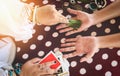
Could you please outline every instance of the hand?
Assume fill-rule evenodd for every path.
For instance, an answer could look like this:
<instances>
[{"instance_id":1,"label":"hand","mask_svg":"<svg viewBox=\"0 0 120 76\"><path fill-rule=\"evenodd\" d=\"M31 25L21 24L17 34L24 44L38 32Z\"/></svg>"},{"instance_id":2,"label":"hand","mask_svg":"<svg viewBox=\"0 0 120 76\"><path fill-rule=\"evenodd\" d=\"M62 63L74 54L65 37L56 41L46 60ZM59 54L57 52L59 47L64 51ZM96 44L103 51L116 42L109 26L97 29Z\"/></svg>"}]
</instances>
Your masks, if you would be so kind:
<instances>
[{"instance_id":1,"label":"hand","mask_svg":"<svg viewBox=\"0 0 120 76\"><path fill-rule=\"evenodd\" d=\"M69 25L65 24L60 24L59 27L58 25L56 29L59 29L57 30L62 29L59 31L60 33L67 32L66 35L70 35L75 33L80 32L91 26L92 26L93 22L93 19L92 14L88 14L88 13L76 10L70 9L69 7L68 12L72 13L70 14L74 14L77 16L72 19L74 19L81 20L82 24L81 24L80 28L79 28L76 30L75 30L72 28L67 26Z\"/></svg>"},{"instance_id":2,"label":"hand","mask_svg":"<svg viewBox=\"0 0 120 76\"><path fill-rule=\"evenodd\" d=\"M52 69L50 69L50 66L55 63L51 62L49 62L41 64L39 64L40 59L39 58L35 58L31 60L30 60L23 65L22 67L20 76L45 76L50 75L56 72L56 70Z\"/></svg>"},{"instance_id":3,"label":"hand","mask_svg":"<svg viewBox=\"0 0 120 76\"><path fill-rule=\"evenodd\" d=\"M36 19L38 23L46 25L54 25L60 23L68 23L68 19L61 14L55 9L55 5L47 5L43 6L37 9L36 15Z\"/></svg>"},{"instance_id":4,"label":"hand","mask_svg":"<svg viewBox=\"0 0 120 76\"><path fill-rule=\"evenodd\" d=\"M75 51L69 54L64 55L65 58L68 58L76 56L82 54L86 54L85 57L84 56L81 60L80 58L80 62L86 61L90 58L94 56L95 53L98 49L98 45L97 38L95 37L81 37L79 36L75 38L68 39L64 40L67 42L63 44L60 45L65 48L61 48L60 51L64 52L73 51Z\"/></svg>"}]
</instances>

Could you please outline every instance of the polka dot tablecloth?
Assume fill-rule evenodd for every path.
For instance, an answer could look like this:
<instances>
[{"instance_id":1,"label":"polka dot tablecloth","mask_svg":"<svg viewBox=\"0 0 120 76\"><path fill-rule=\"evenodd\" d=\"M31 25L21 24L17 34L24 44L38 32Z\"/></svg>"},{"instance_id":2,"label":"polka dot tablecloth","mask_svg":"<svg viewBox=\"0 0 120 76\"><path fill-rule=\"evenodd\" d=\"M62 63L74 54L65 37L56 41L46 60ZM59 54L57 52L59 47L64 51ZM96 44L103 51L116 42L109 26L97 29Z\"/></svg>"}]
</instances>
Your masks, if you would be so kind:
<instances>
[{"instance_id":1,"label":"polka dot tablecloth","mask_svg":"<svg viewBox=\"0 0 120 76\"><path fill-rule=\"evenodd\" d=\"M66 37L63 32L61 35L56 29L55 29L57 25L51 27L47 26L35 26L34 31L33 38L28 41L16 42L17 47L17 51L16 58L14 62L15 63L23 63L32 58L37 57L43 58L48 52L52 50L53 51L60 47L60 43L63 43L65 38L70 38L78 36L76 35L89 36L100 36L112 34L120 32L120 17L116 17L108 20L102 23L100 23L85 30L85 31ZM90 59L86 62L80 63L79 61L82 56L78 56L68 59L68 60L70 64L70 76L120 76L120 49L118 48L107 48L103 49L99 49L97 53L95 54L93 58ZM79 1L75 0L22 0L25 2L37 4L41 5L40 6L48 4L55 4L58 11L67 17L68 19L72 17L72 15L65 10L67 6L68 7L71 6L76 8L81 9L89 13L91 13L94 11L88 8L89 2L83 2L83 3L78 0ZM106 6L115 1L113 0L107 0L107 2ZM71 3L75 3L73 2L76 1L78 2L74 5ZM87 0L89 1L93 1L95 0ZM81 6L76 6L76 5L80 5Z\"/></svg>"}]
</instances>

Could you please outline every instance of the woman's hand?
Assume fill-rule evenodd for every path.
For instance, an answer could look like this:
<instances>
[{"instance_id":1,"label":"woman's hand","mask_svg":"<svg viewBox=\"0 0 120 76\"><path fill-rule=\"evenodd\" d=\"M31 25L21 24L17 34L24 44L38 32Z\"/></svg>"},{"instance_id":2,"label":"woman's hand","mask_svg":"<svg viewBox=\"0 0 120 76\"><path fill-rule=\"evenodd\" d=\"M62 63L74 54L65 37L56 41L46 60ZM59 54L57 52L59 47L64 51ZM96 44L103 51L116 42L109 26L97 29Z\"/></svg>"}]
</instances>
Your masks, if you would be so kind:
<instances>
[{"instance_id":1,"label":"woman's hand","mask_svg":"<svg viewBox=\"0 0 120 76\"><path fill-rule=\"evenodd\" d=\"M53 62L49 62L41 64L39 64L39 63L41 59L37 58L33 58L35 59L30 60L23 65L22 67L20 76L44 76L51 75L57 71L55 70L50 68L51 65L55 63Z\"/></svg>"},{"instance_id":2,"label":"woman's hand","mask_svg":"<svg viewBox=\"0 0 120 76\"><path fill-rule=\"evenodd\" d=\"M68 24L61 24L55 28L61 31L60 32L60 33L67 32L66 35L70 35L75 33L80 32L93 25L93 15L92 14L88 14L88 13L76 10L70 9L69 7L68 11L69 13L74 14L77 16L72 18L74 19L81 20L82 24L81 24L80 28L79 28L76 30L75 30L67 25Z\"/></svg>"},{"instance_id":3,"label":"woman's hand","mask_svg":"<svg viewBox=\"0 0 120 76\"><path fill-rule=\"evenodd\" d=\"M81 37L79 36L75 38L66 39L65 41L67 42L63 44L60 44L62 45L60 46L65 48L61 48L60 51L64 52L73 51L75 51L69 54L64 55L65 58L68 58L76 56L83 54L87 54L81 59L80 58L80 62L86 61L90 58L94 56L95 52L98 51L98 42L96 37Z\"/></svg>"},{"instance_id":4,"label":"woman's hand","mask_svg":"<svg viewBox=\"0 0 120 76\"><path fill-rule=\"evenodd\" d=\"M37 8L36 17L37 23L43 24L46 25L54 25L60 23L68 23L68 19L65 17L60 13L56 10L55 5L47 5Z\"/></svg>"}]
</instances>

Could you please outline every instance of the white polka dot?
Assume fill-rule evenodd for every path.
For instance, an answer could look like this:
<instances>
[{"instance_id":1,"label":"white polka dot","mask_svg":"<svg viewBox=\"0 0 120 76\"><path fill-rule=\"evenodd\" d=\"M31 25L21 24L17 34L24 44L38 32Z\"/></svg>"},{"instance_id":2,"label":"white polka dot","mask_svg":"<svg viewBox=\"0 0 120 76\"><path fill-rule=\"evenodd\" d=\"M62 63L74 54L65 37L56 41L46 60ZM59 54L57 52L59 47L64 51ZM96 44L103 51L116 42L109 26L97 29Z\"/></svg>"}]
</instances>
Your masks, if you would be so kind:
<instances>
[{"instance_id":1,"label":"white polka dot","mask_svg":"<svg viewBox=\"0 0 120 76\"><path fill-rule=\"evenodd\" d=\"M86 73L86 69L85 68L81 68L80 70L80 74L82 74L82 75Z\"/></svg>"},{"instance_id":2,"label":"white polka dot","mask_svg":"<svg viewBox=\"0 0 120 76\"><path fill-rule=\"evenodd\" d=\"M110 33L111 32L110 28L106 28L105 31L105 33Z\"/></svg>"},{"instance_id":3,"label":"white polka dot","mask_svg":"<svg viewBox=\"0 0 120 76\"><path fill-rule=\"evenodd\" d=\"M27 54L23 54L22 58L24 59L28 59L29 55Z\"/></svg>"},{"instance_id":4,"label":"white polka dot","mask_svg":"<svg viewBox=\"0 0 120 76\"><path fill-rule=\"evenodd\" d=\"M113 49L113 47L109 47L109 49Z\"/></svg>"},{"instance_id":5,"label":"white polka dot","mask_svg":"<svg viewBox=\"0 0 120 76\"><path fill-rule=\"evenodd\" d=\"M87 28L86 28L82 31L87 31L89 29Z\"/></svg>"},{"instance_id":6,"label":"white polka dot","mask_svg":"<svg viewBox=\"0 0 120 76\"><path fill-rule=\"evenodd\" d=\"M76 61L72 61L71 63L71 67L76 67L77 63Z\"/></svg>"},{"instance_id":7,"label":"white polka dot","mask_svg":"<svg viewBox=\"0 0 120 76\"><path fill-rule=\"evenodd\" d=\"M35 46L37 45L33 44L31 46L30 44L30 49L33 50L37 47Z\"/></svg>"},{"instance_id":8,"label":"white polka dot","mask_svg":"<svg viewBox=\"0 0 120 76\"><path fill-rule=\"evenodd\" d=\"M57 11L62 14L63 12L63 10L61 9Z\"/></svg>"},{"instance_id":9,"label":"white polka dot","mask_svg":"<svg viewBox=\"0 0 120 76\"><path fill-rule=\"evenodd\" d=\"M97 70L101 70L102 69L102 65L100 64L99 64L95 66L96 71Z\"/></svg>"},{"instance_id":10,"label":"white polka dot","mask_svg":"<svg viewBox=\"0 0 120 76\"><path fill-rule=\"evenodd\" d=\"M46 31L50 31L51 28L48 26L47 26L43 29Z\"/></svg>"},{"instance_id":11,"label":"white polka dot","mask_svg":"<svg viewBox=\"0 0 120 76\"><path fill-rule=\"evenodd\" d=\"M118 50L117 53L118 56L120 56L120 50Z\"/></svg>"},{"instance_id":12,"label":"white polka dot","mask_svg":"<svg viewBox=\"0 0 120 76\"><path fill-rule=\"evenodd\" d=\"M94 52L97 53L101 50L99 49L98 49Z\"/></svg>"},{"instance_id":13,"label":"white polka dot","mask_svg":"<svg viewBox=\"0 0 120 76\"><path fill-rule=\"evenodd\" d=\"M116 0L111 0L109 1L114 2Z\"/></svg>"},{"instance_id":14,"label":"white polka dot","mask_svg":"<svg viewBox=\"0 0 120 76\"><path fill-rule=\"evenodd\" d=\"M21 42L26 43L30 40L24 40Z\"/></svg>"},{"instance_id":15,"label":"white polka dot","mask_svg":"<svg viewBox=\"0 0 120 76\"><path fill-rule=\"evenodd\" d=\"M21 48L19 47L17 47L17 52L20 52Z\"/></svg>"},{"instance_id":16,"label":"white polka dot","mask_svg":"<svg viewBox=\"0 0 120 76\"><path fill-rule=\"evenodd\" d=\"M50 47L52 44L52 42L51 41L47 41L45 44L46 47Z\"/></svg>"},{"instance_id":17,"label":"white polka dot","mask_svg":"<svg viewBox=\"0 0 120 76\"><path fill-rule=\"evenodd\" d=\"M118 29L120 29L120 25L119 24Z\"/></svg>"},{"instance_id":18,"label":"white polka dot","mask_svg":"<svg viewBox=\"0 0 120 76\"><path fill-rule=\"evenodd\" d=\"M58 1L62 1L60 0L55 0Z\"/></svg>"},{"instance_id":19,"label":"white polka dot","mask_svg":"<svg viewBox=\"0 0 120 76\"><path fill-rule=\"evenodd\" d=\"M99 28L102 27L102 24L100 23L96 25L98 29Z\"/></svg>"},{"instance_id":20,"label":"white polka dot","mask_svg":"<svg viewBox=\"0 0 120 76\"><path fill-rule=\"evenodd\" d=\"M65 43L65 39L67 38L62 38L61 41L61 43Z\"/></svg>"},{"instance_id":21,"label":"white polka dot","mask_svg":"<svg viewBox=\"0 0 120 76\"><path fill-rule=\"evenodd\" d=\"M40 35L36 38L39 40L43 40L44 36L42 35Z\"/></svg>"},{"instance_id":22,"label":"white polka dot","mask_svg":"<svg viewBox=\"0 0 120 76\"><path fill-rule=\"evenodd\" d=\"M43 0L43 4L47 4L48 2L48 0Z\"/></svg>"},{"instance_id":23,"label":"white polka dot","mask_svg":"<svg viewBox=\"0 0 120 76\"><path fill-rule=\"evenodd\" d=\"M70 15L66 15L67 20L68 19L71 19L72 16Z\"/></svg>"},{"instance_id":24,"label":"white polka dot","mask_svg":"<svg viewBox=\"0 0 120 76\"><path fill-rule=\"evenodd\" d=\"M114 59L111 63L112 67L116 67L118 64L119 63L115 60Z\"/></svg>"},{"instance_id":25,"label":"white polka dot","mask_svg":"<svg viewBox=\"0 0 120 76\"><path fill-rule=\"evenodd\" d=\"M91 34L91 36L96 36L97 34L97 33L93 31Z\"/></svg>"},{"instance_id":26,"label":"white polka dot","mask_svg":"<svg viewBox=\"0 0 120 76\"><path fill-rule=\"evenodd\" d=\"M87 60L87 64L88 62L89 64L93 62L93 59L91 58Z\"/></svg>"},{"instance_id":27,"label":"white polka dot","mask_svg":"<svg viewBox=\"0 0 120 76\"><path fill-rule=\"evenodd\" d=\"M64 2L64 6L69 6L69 2Z\"/></svg>"},{"instance_id":28,"label":"white polka dot","mask_svg":"<svg viewBox=\"0 0 120 76\"><path fill-rule=\"evenodd\" d=\"M79 1L77 1L78 4L79 2L79 4L83 2Z\"/></svg>"},{"instance_id":29,"label":"white polka dot","mask_svg":"<svg viewBox=\"0 0 120 76\"><path fill-rule=\"evenodd\" d=\"M85 8L89 8L89 4L87 4L86 3Z\"/></svg>"},{"instance_id":30,"label":"white polka dot","mask_svg":"<svg viewBox=\"0 0 120 76\"><path fill-rule=\"evenodd\" d=\"M58 37L59 33L58 35L58 32L55 32L51 35L54 37Z\"/></svg>"},{"instance_id":31,"label":"white polka dot","mask_svg":"<svg viewBox=\"0 0 120 76\"><path fill-rule=\"evenodd\" d=\"M32 29L32 34L35 34L36 32L35 28L33 31Z\"/></svg>"},{"instance_id":32,"label":"white polka dot","mask_svg":"<svg viewBox=\"0 0 120 76\"><path fill-rule=\"evenodd\" d=\"M104 53L102 56L103 61L104 60L108 59L108 54Z\"/></svg>"},{"instance_id":33,"label":"white polka dot","mask_svg":"<svg viewBox=\"0 0 120 76\"><path fill-rule=\"evenodd\" d=\"M112 73L109 71L108 70L105 74L105 76L112 76Z\"/></svg>"},{"instance_id":34,"label":"white polka dot","mask_svg":"<svg viewBox=\"0 0 120 76\"><path fill-rule=\"evenodd\" d=\"M44 51L39 51L38 54L38 56L44 56L45 52L44 54Z\"/></svg>"},{"instance_id":35,"label":"white polka dot","mask_svg":"<svg viewBox=\"0 0 120 76\"><path fill-rule=\"evenodd\" d=\"M111 24L115 24L116 22L116 20L115 19L111 19L110 22Z\"/></svg>"},{"instance_id":36,"label":"white polka dot","mask_svg":"<svg viewBox=\"0 0 120 76\"><path fill-rule=\"evenodd\" d=\"M59 51L59 48L57 46L55 49L54 47L54 52Z\"/></svg>"}]
</instances>

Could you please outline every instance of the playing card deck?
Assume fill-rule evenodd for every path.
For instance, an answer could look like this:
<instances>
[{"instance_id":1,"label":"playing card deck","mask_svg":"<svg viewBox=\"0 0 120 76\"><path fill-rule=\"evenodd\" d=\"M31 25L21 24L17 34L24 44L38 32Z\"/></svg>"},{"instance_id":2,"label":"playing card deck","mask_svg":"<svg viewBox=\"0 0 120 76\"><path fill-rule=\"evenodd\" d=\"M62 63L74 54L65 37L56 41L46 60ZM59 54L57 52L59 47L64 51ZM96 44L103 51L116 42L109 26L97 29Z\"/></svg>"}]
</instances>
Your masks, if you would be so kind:
<instances>
[{"instance_id":1,"label":"playing card deck","mask_svg":"<svg viewBox=\"0 0 120 76\"><path fill-rule=\"evenodd\" d=\"M55 53L52 51L51 51L40 61L40 65L42 63L53 61L55 61L55 64L51 65L50 68L53 69L57 69L58 71L59 72L54 75L58 76L69 76L69 61L68 63L67 59L63 58L63 54L59 51L56 51Z\"/></svg>"}]
</instances>

